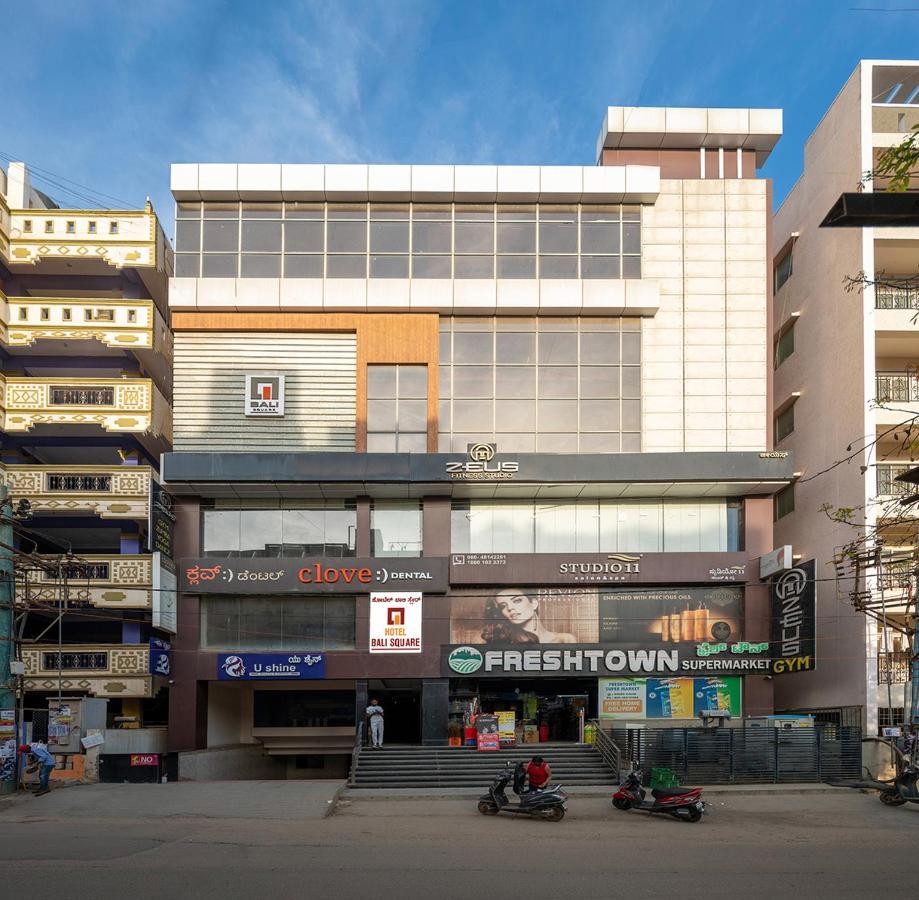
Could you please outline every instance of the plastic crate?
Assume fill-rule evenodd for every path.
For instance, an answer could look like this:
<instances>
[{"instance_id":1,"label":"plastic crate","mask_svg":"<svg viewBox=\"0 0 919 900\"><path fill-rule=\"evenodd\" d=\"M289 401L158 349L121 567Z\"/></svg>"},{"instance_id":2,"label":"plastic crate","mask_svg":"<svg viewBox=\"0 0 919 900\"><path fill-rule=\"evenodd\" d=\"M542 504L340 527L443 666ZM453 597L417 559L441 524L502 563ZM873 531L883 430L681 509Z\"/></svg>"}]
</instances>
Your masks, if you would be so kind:
<instances>
[{"instance_id":1,"label":"plastic crate","mask_svg":"<svg viewBox=\"0 0 919 900\"><path fill-rule=\"evenodd\" d=\"M666 768L651 768L651 788L667 788L679 786L679 780L676 773L672 769Z\"/></svg>"}]
</instances>

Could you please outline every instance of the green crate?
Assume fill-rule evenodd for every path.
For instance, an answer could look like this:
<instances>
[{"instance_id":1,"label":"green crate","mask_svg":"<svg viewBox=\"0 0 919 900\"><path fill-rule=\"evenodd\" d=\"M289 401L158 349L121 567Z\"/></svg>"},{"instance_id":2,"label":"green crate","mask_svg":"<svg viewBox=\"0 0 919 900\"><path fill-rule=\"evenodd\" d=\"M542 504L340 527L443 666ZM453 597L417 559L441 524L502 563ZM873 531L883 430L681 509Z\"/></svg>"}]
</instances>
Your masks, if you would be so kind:
<instances>
[{"instance_id":1,"label":"green crate","mask_svg":"<svg viewBox=\"0 0 919 900\"><path fill-rule=\"evenodd\" d=\"M651 788L667 788L679 786L679 780L677 775L672 769L666 768L652 768L651 773Z\"/></svg>"}]
</instances>

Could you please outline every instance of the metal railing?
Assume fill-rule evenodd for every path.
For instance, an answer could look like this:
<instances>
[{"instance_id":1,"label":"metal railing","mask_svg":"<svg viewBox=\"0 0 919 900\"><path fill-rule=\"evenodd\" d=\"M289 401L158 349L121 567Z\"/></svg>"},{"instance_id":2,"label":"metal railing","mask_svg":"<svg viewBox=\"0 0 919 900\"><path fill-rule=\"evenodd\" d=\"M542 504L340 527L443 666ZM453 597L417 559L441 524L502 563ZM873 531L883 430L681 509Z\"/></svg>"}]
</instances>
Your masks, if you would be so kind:
<instances>
[{"instance_id":1,"label":"metal railing","mask_svg":"<svg viewBox=\"0 0 919 900\"><path fill-rule=\"evenodd\" d=\"M892 285L877 285L875 289L875 309L905 310L919 310L919 286L911 285L896 286Z\"/></svg>"},{"instance_id":2,"label":"metal railing","mask_svg":"<svg viewBox=\"0 0 919 900\"><path fill-rule=\"evenodd\" d=\"M355 733L355 740L352 753L348 782L349 786L354 786L355 782L358 760L363 741L364 722L358 722Z\"/></svg>"},{"instance_id":3,"label":"metal railing","mask_svg":"<svg viewBox=\"0 0 919 900\"><path fill-rule=\"evenodd\" d=\"M50 405L83 406L114 406L115 400L114 388L108 387L89 388L73 386L64 386L60 387L51 387L49 397Z\"/></svg>"},{"instance_id":4,"label":"metal railing","mask_svg":"<svg viewBox=\"0 0 919 900\"><path fill-rule=\"evenodd\" d=\"M595 741L594 746L607 766L617 778L619 777L621 761L621 750L609 732L603 730L598 719L592 719L589 723L595 726Z\"/></svg>"},{"instance_id":5,"label":"metal railing","mask_svg":"<svg viewBox=\"0 0 919 900\"><path fill-rule=\"evenodd\" d=\"M885 652L878 652L877 664L878 678L878 684L903 684L910 681L910 655L908 651Z\"/></svg>"},{"instance_id":6,"label":"metal railing","mask_svg":"<svg viewBox=\"0 0 919 900\"><path fill-rule=\"evenodd\" d=\"M877 488L877 495L882 496L901 496L914 492L915 488L911 483L896 481L897 476L904 474L915 467L915 463L899 463L895 464L876 464Z\"/></svg>"},{"instance_id":7,"label":"metal railing","mask_svg":"<svg viewBox=\"0 0 919 900\"><path fill-rule=\"evenodd\" d=\"M912 402L919 401L919 376L912 372L885 372L876 374L876 402L880 403L891 402Z\"/></svg>"},{"instance_id":8,"label":"metal railing","mask_svg":"<svg viewBox=\"0 0 919 900\"><path fill-rule=\"evenodd\" d=\"M112 492L112 475L106 474L47 473L47 491L105 493Z\"/></svg>"},{"instance_id":9,"label":"metal railing","mask_svg":"<svg viewBox=\"0 0 919 900\"><path fill-rule=\"evenodd\" d=\"M880 584L886 591L901 592L908 591L911 586L911 581L916 563L910 558L893 559L885 557L882 560Z\"/></svg>"}]
</instances>

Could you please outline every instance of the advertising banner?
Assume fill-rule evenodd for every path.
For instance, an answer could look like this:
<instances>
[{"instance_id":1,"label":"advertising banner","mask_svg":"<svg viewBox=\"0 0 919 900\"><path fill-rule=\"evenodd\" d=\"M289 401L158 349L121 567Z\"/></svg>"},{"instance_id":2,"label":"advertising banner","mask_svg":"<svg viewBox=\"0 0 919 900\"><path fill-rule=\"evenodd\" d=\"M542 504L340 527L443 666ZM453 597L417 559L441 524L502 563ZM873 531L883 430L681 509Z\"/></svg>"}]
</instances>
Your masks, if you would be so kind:
<instances>
[{"instance_id":1,"label":"advertising banner","mask_svg":"<svg viewBox=\"0 0 919 900\"><path fill-rule=\"evenodd\" d=\"M496 751L500 749L500 743L498 717L492 714L479 714L476 719L476 745L478 751Z\"/></svg>"},{"instance_id":2,"label":"advertising banner","mask_svg":"<svg viewBox=\"0 0 919 900\"><path fill-rule=\"evenodd\" d=\"M496 711L498 723L499 739L501 745L514 745L516 741L516 720L515 711L511 710L507 711Z\"/></svg>"},{"instance_id":3,"label":"advertising banner","mask_svg":"<svg viewBox=\"0 0 919 900\"><path fill-rule=\"evenodd\" d=\"M171 673L171 642L156 638L150 638L150 671L152 675L164 677L169 677Z\"/></svg>"},{"instance_id":4,"label":"advertising banner","mask_svg":"<svg viewBox=\"0 0 919 900\"><path fill-rule=\"evenodd\" d=\"M816 616L815 591L815 561L812 559L802 563L775 577L771 585L771 602L773 672L777 674L813 670L816 666L815 652Z\"/></svg>"},{"instance_id":5,"label":"advertising banner","mask_svg":"<svg viewBox=\"0 0 919 900\"><path fill-rule=\"evenodd\" d=\"M513 645L522 644L594 644L631 645L652 648L685 644L736 642L742 638L743 593L741 588L729 586L626 589L578 587L519 587L462 589L451 592L451 642L455 644Z\"/></svg>"},{"instance_id":6,"label":"advertising banner","mask_svg":"<svg viewBox=\"0 0 919 900\"><path fill-rule=\"evenodd\" d=\"M175 635L177 629L177 584L175 564L172 559L159 551L155 551L152 559L153 587L152 612L152 626Z\"/></svg>"},{"instance_id":7,"label":"advertising banner","mask_svg":"<svg viewBox=\"0 0 919 900\"><path fill-rule=\"evenodd\" d=\"M742 583L748 579L748 556L741 552L714 552L656 553L601 553L539 554L471 553L452 554L450 558L450 582L456 585L493 584L516 585L537 585L570 584L599 585L621 583L648 584L701 583Z\"/></svg>"},{"instance_id":8,"label":"advertising banner","mask_svg":"<svg viewBox=\"0 0 919 900\"><path fill-rule=\"evenodd\" d=\"M130 767L138 767L159 766L159 754L130 754Z\"/></svg>"},{"instance_id":9,"label":"advertising banner","mask_svg":"<svg viewBox=\"0 0 919 900\"><path fill-rule=\"evenodd\" d=\"M270 558L196 558L182 559L180 565L180 582L182 591L194 594L232 594L265 595L285 593L304 594L354 594L385 590L443 592L447 589L447 558L410 559L406 558L346 558L342 559L291 557Z\"/></svg>"},{"instance_id":10,"label":"advertising banner","mask_svg":"<svg viewBox=\"0 0 919 900\"><path fill-rule=\"evenodd\" d=\"M604 719L695 719L704 711L729 711L732 718L740 717L742 712L741 679L736 676L698 678L599 679L599 718Z\"/></svg>"},{"instance_id":11,"label":"advertising banner","mask_svg":"<svg viewBox=\"0 0 919 900\"><path fill-rule=\"evenodd\" d=\"M243 680L304 680L321 679L325 677L325 656L321 653L224 653L217 656L217 670L218 680L238 681Z\"/></svg>"},{"instance_id":12,"label":"advertising banner","mask_svg":"<svg viewBox=\"0 0 919 900\"><path fill-rule=\"evenodd\" d=\"M152 481L151 486L150 509L148 527L148 542L150 552L154 553L158 552L170 560L174 560L174 533L176 518L173 506L173 497L158 482Z\"/></svg>"},{"instance_id":13,"label":"advertising banner","mask_svg":"<svg viewBox=\"0 0 919 900\"><path fill-rule=\"evenodd\" d=\"M380 593L370 593L369 637L369 652L374 653L420 653L422 649L422 594L418 592L402 592Z\"/></svg>"}]
</instances>

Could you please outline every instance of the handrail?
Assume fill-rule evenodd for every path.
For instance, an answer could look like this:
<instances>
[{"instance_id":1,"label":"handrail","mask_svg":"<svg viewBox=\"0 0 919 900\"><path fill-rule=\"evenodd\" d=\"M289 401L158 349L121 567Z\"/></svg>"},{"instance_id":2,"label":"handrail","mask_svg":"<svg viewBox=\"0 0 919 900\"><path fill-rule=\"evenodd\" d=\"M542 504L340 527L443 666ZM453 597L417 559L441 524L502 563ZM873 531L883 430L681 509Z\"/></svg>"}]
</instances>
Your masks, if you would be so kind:
<instances>
[{"instance_id":1,"label":"handrail","mask_svg":"<svg viewBox=\"0 0 919 900\"><path fill-rule=\"evenodd\" d=\"M355 785L355 778L359 755L362 744L364 723L359 721L356 729L354 746L352 752L351 763L348 781L349 786Z\"/></svg>"},{"instance_id":2,"label":"handrail","mask_svg":"<svg viewBox=\"0 0 919 900\"><path fill-rule=\"evenodd\" d=\"M617 778L619 777L621 760L621 751L609 733L602 730L600 723L598 719L593 719L589 721L595 728L595 739L594 746L606 765L613 771Z\"/></svg>"}]
</instances>

